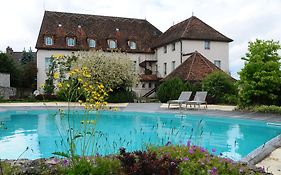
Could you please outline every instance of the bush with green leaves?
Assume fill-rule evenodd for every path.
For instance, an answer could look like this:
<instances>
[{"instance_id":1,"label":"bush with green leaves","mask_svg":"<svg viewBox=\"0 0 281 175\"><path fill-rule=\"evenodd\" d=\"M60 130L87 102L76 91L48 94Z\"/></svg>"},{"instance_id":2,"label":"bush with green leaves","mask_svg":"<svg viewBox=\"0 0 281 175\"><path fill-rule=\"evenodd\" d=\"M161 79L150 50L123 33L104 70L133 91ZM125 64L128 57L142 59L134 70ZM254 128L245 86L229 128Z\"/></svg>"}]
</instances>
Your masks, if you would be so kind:
<instances>
[{"instance_id":1,"label":"bush with green leaves","mask_svg":"<svg viewBox=\"0 0 281 175\"><path fill-rule=\"evenodd\" d=\"M281 72L280 68L281 62L281 58L277 51L281 49L281 45L279 43L272 40L260 40L258 39L254 42L249 42L248 53L246 53L246 57L241 58L246 61L243 69L239 72L240 78L238 82L239 88L239 105L243 106L260 105L281 105Z\"/></svg>"},{"instance_id":2,"label":"bush with green leaves","mask_svg":"<svg viewBox=\"0 0 281 175\"><path fill-rule=\"evenodd\" d=\"M217 72L214 72L205 77L202 82L204 89L204 90L208 92L208 97L210 97L210 99L209 100L214 103L235 103L237 94L237 88L236 88L234 80L228 75L226 73L219 71L215 71Z\"/></svg>"},{"instance_id":3,"label":"bush with green leaves","mask_svg":"<svg viewBox=\"0 0 281 175\"><path fill-rule=\"evenodd\" d=\"M135 93L133 91L126 88L117 88L119 89L115 88L117 89L113 89L113 91L109 93L109 95L106 101L112 103L119 103L130 102L134 102L134 100L136 97Z\"/></svg>"},{"instance_id":4,"label":"bush with green leaves","mask_svg":"<svg viewBox=\"0 0 281 175\"><path fill-rule=\"evenodd\" d=\"M164 82L160 85L156 92L157 96L158 99L163 103L165 103L170 100L177 99L183 90L184 91L190 90L190 85L187 83L186 83L179 78L174 78L176 79L171 79Z\"/></svg>"},{"instance_id":5,"label":"bush with green leaves","mask_svg":"<svg viewBox=\"0 0 281 175\"><path fill-rule=\"evenodd\" d=\"M20 87L21 85L21 70L19 65L11 58L6 54L0 52L0 73L6 73L10 74L11 84L12 87Z\"/></svg>"}]
</instances>

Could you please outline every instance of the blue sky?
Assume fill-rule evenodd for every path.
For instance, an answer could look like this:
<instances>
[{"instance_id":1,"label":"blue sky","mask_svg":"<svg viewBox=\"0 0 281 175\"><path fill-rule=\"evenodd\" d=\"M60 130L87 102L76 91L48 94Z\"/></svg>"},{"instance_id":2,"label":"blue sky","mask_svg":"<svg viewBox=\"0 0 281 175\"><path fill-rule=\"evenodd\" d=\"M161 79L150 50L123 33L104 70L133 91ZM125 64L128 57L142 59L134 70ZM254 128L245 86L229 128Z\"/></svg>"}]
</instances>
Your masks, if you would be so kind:
<instances>
[{"instance_id":1,"label":"blue sky","mask_svg":"<svg viewBox=\"0 0 281 175\"><path fill-rule=\"evenodd\" d=\"M257 38L262 39L266 39L281 40L281 0L257 0L253 1L237 0L184 0L117 0L52 0L2 0L0 8L0 19L1 23L0 32L0 50L4 51L7 46L12 47L16 52L30 47L34 50L35 45L44 12L44 10L92 14L138 18L145 18L163 32L169 28L173 23L177 23L190 17L192 13L199 18L225 35L235 40L230 45L229 55L230 61L230 70L232 75L237 78L237 72L240 71L244 64L241 58L247 52L247 45L249 41L253 41Z\"/></svg>"}]
</instances>

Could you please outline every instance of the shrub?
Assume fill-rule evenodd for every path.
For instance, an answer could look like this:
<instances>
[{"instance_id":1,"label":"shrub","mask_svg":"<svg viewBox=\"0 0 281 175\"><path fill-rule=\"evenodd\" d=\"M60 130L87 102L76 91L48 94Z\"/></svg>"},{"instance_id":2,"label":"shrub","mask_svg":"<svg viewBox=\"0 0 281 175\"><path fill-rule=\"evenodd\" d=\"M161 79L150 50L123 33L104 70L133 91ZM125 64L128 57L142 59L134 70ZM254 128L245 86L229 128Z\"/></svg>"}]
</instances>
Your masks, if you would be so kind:
<instances>
[{"instance_id":1,"label":"shrub","mask_svg":"<svg viewBox=\"0 0 281 175\"><path fill-rule=\"evenodd\" d=\"M179 78L175 78L175 79L168 80L162 83L159 87L156 93L158 98L162 103L166 103L168 100L177 99L183 90L184 91L191 89L189 84L184 82L180 79Z\"/></svg>"},{"instance_id":2,"label":"shrub","mask_svg":"<svg viewBox=\"0 0 281 175\"><path fill-rule=\"evenodd\" d=\"M205 77L202 82L204 89L204 90L208 91L208 95L212 103L235 103L236 101L235 97L237 96L237 89L234 83L234 79L233 81L230 76L223 72L221 72L217 71L217 72L212 73Z\"/></svg>"},{"instance_id":3,"label":"shrub","mask_svg":"<svg viewBox=\"0 0 281 175\"><path fill-rule=\"evenodd\" d=\"M119 160L115 158L103 157L96 157L94 160L90 159L83 158L81 159L76 163L75 162L75 167L70 167L72 166L66 167L60 170L60 173L63 174L75 175L78 174L84 175L88 174L95 175L119 175L121 171L120 162Z\"/></svg>"},{"instance_id":4,"label":"shrub","mask_svg":"<svg viewBox=\"0 0 281 175\"><path fill-rule=\"evenodd\" d=\"M270 105L270 106L265 105L262 105L258 106L238 106L238 109L250 111L256 112L267 113L277 114L281 114L281 106Z\"/></svg>"},{"instance_id":5,"label":"shrub","mask_svg":"<svg viewBox=\"0 0 281 175\"><path fill-rule=\"evenodd\" d=\"M173 145L162 147L150 147L150 151L156 153L158 158L164 155L170 155L171 159L181 160L178 165L179 174L193 175L197 175L214 174L212 175L222 174L235 175L240 174L244 175L255 174L261 174L250 170L247 166L237 162L232 161L231 159L219 157L209 153L206 149L196 146L191 146L189 141L187 146L173 146ZM217 150L213 149L211 150L214 152Z\"/></svg>"},{"instance_id":6,"label":"shrub","mask_svg":"<svg viewBox=\"0 0 281 175\"><path fill-rule=\"evenodd\" d=\"M21 83L21 70L19 65L11 58L6 54L0 52L0 73L9 73L11 78L11 82L10 82L12 87L20 87Z\"/></svg>"},{"instance_id":7,"label":"shrub","mask_svg":"<svg viewBox=\"0 0 281 175\"><path fill-rule=\"evenodd\" d=\"M136 97L135 93L133 91L125 89L126 88L118 88L120 89L115 89L110 93L109 94L107 101L107 102L114 103L133 102Z\"/></svg>"},{"instance_id":8,"label":"shrub","mask_svg":"<svg viewBox=\"0 0 281 175\"><path fill-rule=\"evenodd\" d=\"M137 175L158 174L178 174L177 171L177 166L179 162L179 160L171 158L168 154L157 157L157 155L155 152L145 151L138 151L130 153L127 153L124 148L120 148L120 156L117 157L121 160L122 170L126 173L124 174Z\"/></svg>"}]
</instances>

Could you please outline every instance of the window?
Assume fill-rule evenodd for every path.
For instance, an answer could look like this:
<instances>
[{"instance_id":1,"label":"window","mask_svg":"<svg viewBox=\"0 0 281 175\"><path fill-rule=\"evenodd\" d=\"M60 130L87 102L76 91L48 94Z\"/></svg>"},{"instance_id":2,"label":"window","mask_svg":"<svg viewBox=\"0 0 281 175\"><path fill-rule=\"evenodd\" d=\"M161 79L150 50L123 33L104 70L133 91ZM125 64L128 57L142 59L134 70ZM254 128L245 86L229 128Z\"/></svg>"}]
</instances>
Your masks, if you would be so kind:
<instances>
[{"instance_id":1,"label":"window","mask_svg":"<svg viewBox=\"0 0 281 175\"><path fill-rule=\"evenodd\" d=\"M47 36L45 38L44 37L45 45L49 46L53 45L53 38L49 36Z\"/></svg>"},{"instance_id":2,"label":"window","mask_svg":"<svg viewBox=\"0 0 281 175\"><path fill-rule=\"evenodd\" d=\"M49 71L49 68L51 64L51 58L50 57L46 57L45 60L45 70L46 72Z\"/></svg>"},{"instance_id":3,"label":"window","mask_svg":"<svg viewBox=\"0 0 281 175\"><path fill-rule=\"evenodd\" d=\"M137 84L136 83L135 88L138 88L139 85Z\"/></svg>"},{"instance_id":4,"label":"window","mask_svg":"<svg viewBox=\"0 0 281 175\"><path fill-rule=\"evenodd\" d=\"M93 39L88 39L88 46L91 48L95 48L96 46L96 41Z\"/></svg>"},{"instance_id":5,"label":"window","mask_svg":"<svg viewBox=\"0 0 281 175\"><path fill-rule=\"evenodd\" d=\"M136 72L137 61L134 61L133 64L133 71Z\"/></svg>"},{"instance_id":6,"label":"window","mask_svg":"<svg viewBox=\"0 0 281 175\"><path fill-rule=\"evenodd\" d=\"M164 46L164 53L167 53L167 46Z\"/></svg>"},{"instance_id":7,"label":"window","mask_svg":"<svg viewBox=\"0 0 281 175\"><path fill-rule=\"evenodd\" d=\"M172 51L175 51L175 43L173 43L172 46Z\"/></svg>"},{"instance_id":8,"label":"window","mask_svg":"<svg viewBox=\"0 0 281 175\"><path fill-rule=\"evenodd\" d=\"M175 61L172 61L172 68L171 66L172 70L172 72L175 68Z\"/></svg>"},{"instance_id":9,"label":"window","mask_svg":"<svg viewBox=\"0 0 281 175\"><path fill-rule=\"evenodd\" d=\"M142 88L145 88L145 83L143 83L142 86Z\"/></svg>"},{"instance_id":10,"label":"window","mask_svg":"<svg viewBox=\"0 0 281 175\"><path fill-rule=\"evenodd\" d=\"M150 83L148 84L149 88L152 88L152 83Z\"/></svg>"},{"instance_id":11,"label":"window","mask_svg":"<svg viewBox=\"0 0 281 175\"><path fill-rule=\"evenodd\" d=\"M167 63L164 63L164 77L167 73Z\"/></svg>"},{"instance_id":12,"label":"window","mask_svg":"<svg viewBox=\"0 0 281 175\"><path fill-rule=\"evenodd\" d=\"M208 50L210 49L210 41L205 41L205 49Z\"/></svg>"},{"instance_id":13,"label":"window","mask_svg":"<svg viewBox=\"0 0 281 175\"><path fill-rule=\"evenodd\" d=\"M214 64L218 67L221 68L221 60L214 60Z\"/></svg>"},{"instance_id":14,"label":"window","mask_svg":"<svg viewBox=\"0 0 281 175\"><path fill-rule=\"evenodd\" d=\"M128 41L128 47L129 45L130 49L134 50L132 49L136 49L136 42L132 41Z\"/></svg>"},{"instance_id":15,"label":"window","mask_svg":"<svg viewBox=\"0 0 281 175\"><path fill-rule=\"evenodd\" d=\"M67 37L67 46L75 46L75 38L73 37Z\"/></svg>"},{"instance_id":16,"label":"window","mask_svg":"<svg viewBox=\"0 0 281 175\"><path fill-rule=\"evenodd\" d=\"M106 42L108 42L108 46L110 49L114 49L117 48L117 41L112 39L110 39Z\"/></svg>"}]
</instances>

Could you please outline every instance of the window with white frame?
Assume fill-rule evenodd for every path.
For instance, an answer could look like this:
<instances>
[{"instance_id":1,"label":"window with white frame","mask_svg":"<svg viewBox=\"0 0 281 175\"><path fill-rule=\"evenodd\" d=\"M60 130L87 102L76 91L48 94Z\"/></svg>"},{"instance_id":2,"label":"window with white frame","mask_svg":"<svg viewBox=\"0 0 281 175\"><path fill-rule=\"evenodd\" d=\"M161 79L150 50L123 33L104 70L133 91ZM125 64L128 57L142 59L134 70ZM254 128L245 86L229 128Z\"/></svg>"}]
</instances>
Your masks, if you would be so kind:
<instances>
[{"instance_id":1,"label":"window with white frame","mask_svg":"<svg viewBox=\"0 0 281 175\"><path fill-rule=\"evenodd\" d=\"M96 46L96 40L92 39L88 39L88 46L91 48L95 48Z\"/></svg>"},{"instance_id":2,"label":"window with white frame","mask_svg":"<svg viewBox=\"0 0 281 175\"><path fill-rule=\"evenodd\" d=\"M164 53L167 53L167 46L168 45L164 46Z\"/></svg>"},{"instance_id":3,"label":"window with white frame","mask_svg":"<svg viewBox=\"0 0 281 175\"><path fill-rule=\"evenodd\" d=\"M108 39L107 42L108 42L108 46L110 49L114 49L117 48L117 41L113 39Z\"/></svg>"},{"instance_id":4,"label":"window with white frame","mask_svg":"<svg viewBox=\"0 0 281 175\"><path fill-rule=\"evenodd\" d=\"M172 61L171 71L172 69L172 72L175 68L175 61Z\"/></svg>"},{"instance_id":5,"label":"window with white frame","mask_svg":"<svg viewBox=\"0 0 281 175\"><path fill-rule=\"evenodd\" d=\"M51 64L51 58L50 57L46 57L45 60L45 71L48 72Z\"/></svg>"},{"instance_id":6,"label":"window with white frame","mask_svg":"<svg viewBox=\"0 0 281 175\"><path fill-rule=\"evenodd\" d=\"M136 42L132 41L128 41L128 46L131 47L129 48L133 50L136 49Z\"/></svg>"},{"instance_id":7,"label":"window with white frame","mask_svg":"<svg viewBox=\"0 0 281 175\"><path fill-rule=\"evenodd\" d=\"M172 46L172 51L175 51L175 43L173 43Z\"/></svg>"},{"instance_id":8,"label":"window with white frame","mask_svg":"<svg viewBox=\"0 0 281 175\"><path fill-rule=\"evenodd\" d=\"M221 68L221 60L214 60L214 64L218 67Z\"/></svg>"},{"instance_id":9,"label":"window with white frame","mask_svg":"<svg viewBox=\"0 0 281 175\"><path fill-rule=\"evenodd\" d=\"M205 41L205 48L206 50L210 50L210 41Z\"/></svg>"},{"instance_id":10,"label":"window with white frame","mask_svg":"<svg viewBox=\"0 0 281 175\"><path fill-rule=\"evenodd\" d=\"M167 73L167 63L164 63L164 73L163 71L164 75L164 77Z\"/></svg>"},{"instance_id":11,"label":"window with white frame","mask_svg":"<svg viewBox=\"0 0 281 175\"><path fill-rule=\"evenodd\" d=\"M76 42L75 38L73 37L68 37L66 38L67 46L75 46Z\"/></svg>"},{"instance_id":12,"label":"window with white frame","mask_svg":"<svg viewBox=\"0 0 281 175\"><path fill-rule=\"evenodd\" d=\"M45 45L49 46L53 45L53 38L49 36L45 36L44 39L44 41Z\"/></svg>"}]
</instances>

